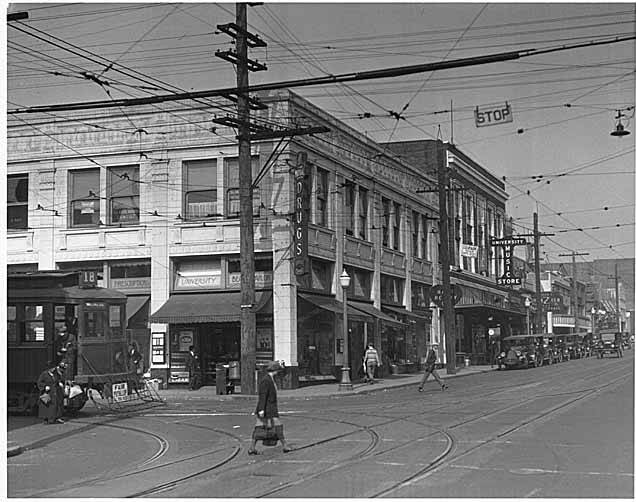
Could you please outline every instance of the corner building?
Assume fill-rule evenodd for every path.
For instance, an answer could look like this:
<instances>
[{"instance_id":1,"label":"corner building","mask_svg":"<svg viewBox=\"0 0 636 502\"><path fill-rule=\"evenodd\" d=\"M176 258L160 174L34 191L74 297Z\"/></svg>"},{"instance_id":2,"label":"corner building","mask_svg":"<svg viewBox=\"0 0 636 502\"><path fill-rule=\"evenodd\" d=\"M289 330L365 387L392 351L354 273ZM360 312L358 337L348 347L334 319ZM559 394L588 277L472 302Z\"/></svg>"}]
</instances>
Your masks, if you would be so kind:
<instances>
[{"instance_id":1,"label":"corner building","mask_svg":"<svg viewBox=\"0 0 636 502\"><path fill-rule=\"evenodd\" d=\"M62 270L95 270L100 285L118 289L128 295L127 327L138 342L151 374L168 385L188 383L184 357L191 344L201 353L205 385L213 382L216 363L229 363L232 369L240 359L240 295L238 149L234 130L215 124L209 107L172 104L159 111L156 107L138 107L123 114L118 110L77 112L62 121L37 120L37 129L22 125L8 127L8 215L7 258L9 271ZM284 385L288 387L338 379L343 363L343 292L338 279L344 268L352 279L347 294L350 366L353 380L358 376L366 343L374 343L384 362L382 372L417 372L431 343L445 346L440 337L440 309L430 303L430 288L441 281L438 264L437 193L418 189L435 185L434 171L426 160L400 157L287 90L259 96L268 109L252 113L253 122L275 123L282 128L319 125L329 127L329 133L295 137L289 141L270 140L252 141L253 203L255 262L256 361L284 360L289 369ZM309 195L302 208L306 217L302 273L297 275L295 215L298 181ZM493 272L501 257L491 256L478 262ZM492 226L493 236L503 236L503 227Z\"/></svg>"}]
</instances>

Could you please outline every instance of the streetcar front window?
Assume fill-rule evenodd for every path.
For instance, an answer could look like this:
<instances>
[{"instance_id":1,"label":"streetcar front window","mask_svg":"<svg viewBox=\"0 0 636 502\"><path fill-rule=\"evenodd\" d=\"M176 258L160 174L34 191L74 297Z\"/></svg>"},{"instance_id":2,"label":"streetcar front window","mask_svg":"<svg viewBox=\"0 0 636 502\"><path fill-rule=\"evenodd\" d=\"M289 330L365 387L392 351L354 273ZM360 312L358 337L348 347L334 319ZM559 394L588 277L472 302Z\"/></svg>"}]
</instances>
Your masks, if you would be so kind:
<instances>
[{"instance_id":1,"label":"streetcar front window","mask_svg":"<svg viewBox=\"0 0 636 502\"><path fill-rule=\"evenodd\" d=\"M24 320L25 318L24 327L24 342L43 342L45 338L44 336L43 305L25 305Z\"/></svg>"},{"instance_id":2,"label":"streetcar front window","mask_svg":"<svg viewBox=\"0 0 636 502\"><path fill-rule=\"evenodd\" d=\"M104 337L106 326L106 312L102 310L90 310L85 312L84 336L89 337Z\"/></svg>"}]
</instances>

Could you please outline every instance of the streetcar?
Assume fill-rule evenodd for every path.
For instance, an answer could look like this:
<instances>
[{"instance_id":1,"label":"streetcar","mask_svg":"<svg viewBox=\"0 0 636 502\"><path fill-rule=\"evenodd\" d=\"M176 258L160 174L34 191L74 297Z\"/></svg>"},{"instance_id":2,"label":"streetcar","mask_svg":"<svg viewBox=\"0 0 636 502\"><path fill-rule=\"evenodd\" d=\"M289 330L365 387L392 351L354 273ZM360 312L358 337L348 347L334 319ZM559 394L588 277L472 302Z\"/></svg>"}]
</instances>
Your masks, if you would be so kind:
<instances>
[{"instance_id":1,"label":"streetcar","mask_svg":"<svg viewBox=\"0 0 636 502\"><path fill-rule=\"evenodd\" d=\"M76 412L83 407L93 389L108 398L112 398L113 390L134 388L137 377L128 356L131 342L125 328L126 316L126 296L118 291L97 286L95 272L39 271L41 272L7 274L8 412L32 412L36 410L39 394L36 383L41 372L58 364L62 353L68 349L65 379L67 390L74 389L74 395L65 398L66 411ZM73 341L61 347L62 334L66 340L69 336Z\"/></svg>"}]
</instances>

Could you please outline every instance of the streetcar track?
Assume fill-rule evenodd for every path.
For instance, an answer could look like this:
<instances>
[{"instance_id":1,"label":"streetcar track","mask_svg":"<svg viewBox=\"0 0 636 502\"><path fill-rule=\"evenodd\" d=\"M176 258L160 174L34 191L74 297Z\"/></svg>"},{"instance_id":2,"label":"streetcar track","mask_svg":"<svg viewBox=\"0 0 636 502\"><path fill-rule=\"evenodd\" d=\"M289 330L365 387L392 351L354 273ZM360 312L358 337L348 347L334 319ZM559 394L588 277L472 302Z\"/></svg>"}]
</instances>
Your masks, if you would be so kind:
<instances>
[{"instance_id":1,"label":"streetcar track","mask_svg":"<svg viewBox=\"0 0 636 502\"><path fill-rule=\"evenodd\" d=\"M423 410L404 416L391 416L369 413L368 409L357 412L353 410L361 406L350 407L344 406L344 413L362 414L388 420L368 426L361 426L355 423L313 416L307 416L297 413L288 416L345 424L357 429L297 447L293 451L307 449L363 432L371 435L371 440L365 449L323 470L276 487L257 496L262 497L274 494L303 483L332 471L411 445L415 440L379 451L375 451L381 440L380 435L372 429L400 421L406 421L430 428L432 432L417 440L425 440L440 434L444 439L446 446L442 452L415 473L372 496L379 497L415 482L480 448L498 442L503 437L596 394L604 388L630 375L623 375L607 383L593 387L552 394L544 394L524 399L522 403L494 410L452 425L443 430L431 424L410 419L425 413L437 412L455 405L482 400L490 396L518 388L519 384L514 384L503 389L488 389L487 392L478 394L472 393L465 399L448 403L435 403L436 408ZM574 395L578 396L561 403L479 443L459 455L451 456L456 446L456 441L448 431L491 416L502 413L540 399ZM199 453L192 456L145 468L166 454L169 448L169 441L155 433L133 427L113 424L104 421L91 423L79 430L59 435L45 442L48 444L86 429L102 426L133 431L151 436L159 442L159 449L149 458L137 466L136 470L123 473L107 479L109 480L132 476L210 455L222 451L226 448ZM178 478L127 496L126 498L140 497L154 494L174 488L186 481L218 469L235 459L242 450L240 444L242 438L226 431L184 421L173 423L209 430L230 437L238 442L230 455L213 465ZM601 376L633 366L632 361L619 366L615 365L608 369L580 379L577 383L590 379L597 379ZM379 407L386 412L389 407L403 406L405 402L385 403ZM89 482L102 481L106 479L101 477L82 481L65 489ZM123 416L117 416L112 421L126 418L144 416L142 413ZM576 367L575 371L558 372L562 376L575 376L578 372ZM44 442L38 442L31 446L42 446ZM41 493L53 493L49 490Z\"/></svg>"},{"instance_id":2,"label":"streetcar track","mask_svg":"<svg viewBox=\"0 0 636 502\"><path fill-rule=\"evenodd\" d=\"M626 378L630 375L624 375L588 391L579 396L533 416L528 419L492 436L483 442L468 448L467 450L458 455L451 457L447 454L444 458L438 459L435 465L421 469L408 477L396 483L392 486L369 496L371 498L381 497L390 493L398 489L412 484L457 460L465 457L476 450L492 443L524 427L556 413L596 394L602 389L609 386L618 381ZM453 424L449 429L465 425L465 423Z\"/></svg>"}]
</instances>

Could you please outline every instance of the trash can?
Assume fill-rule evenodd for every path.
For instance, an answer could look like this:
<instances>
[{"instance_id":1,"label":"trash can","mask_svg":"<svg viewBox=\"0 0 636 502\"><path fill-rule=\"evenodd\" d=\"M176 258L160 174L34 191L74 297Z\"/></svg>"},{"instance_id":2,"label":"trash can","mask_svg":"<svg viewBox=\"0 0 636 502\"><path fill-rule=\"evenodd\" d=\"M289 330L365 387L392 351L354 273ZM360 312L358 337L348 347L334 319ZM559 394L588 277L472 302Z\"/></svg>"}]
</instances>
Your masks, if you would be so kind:
<instances>
[{"instance_id":1,"label":"trash can","mask_svg":"<svg viewBox=\"0 0 636 502\"><path fill-rule=\"evenodd\" d=\"M227 376L228 370L228 366L223 364L216 364L216 395L227 395L227 388L228 380Z\"/></svg>"},{"instance_id":2,"label":"trash can","mask_svg":"<svg viewBox=\"0 0 636 502\"><path fill-rule=\"evenodd\" d=\"M241 376L240 371L240 366L239 361L230 361L229 364L229 379L232 380L240 380Z\"/></svg>"}]
</instances>

